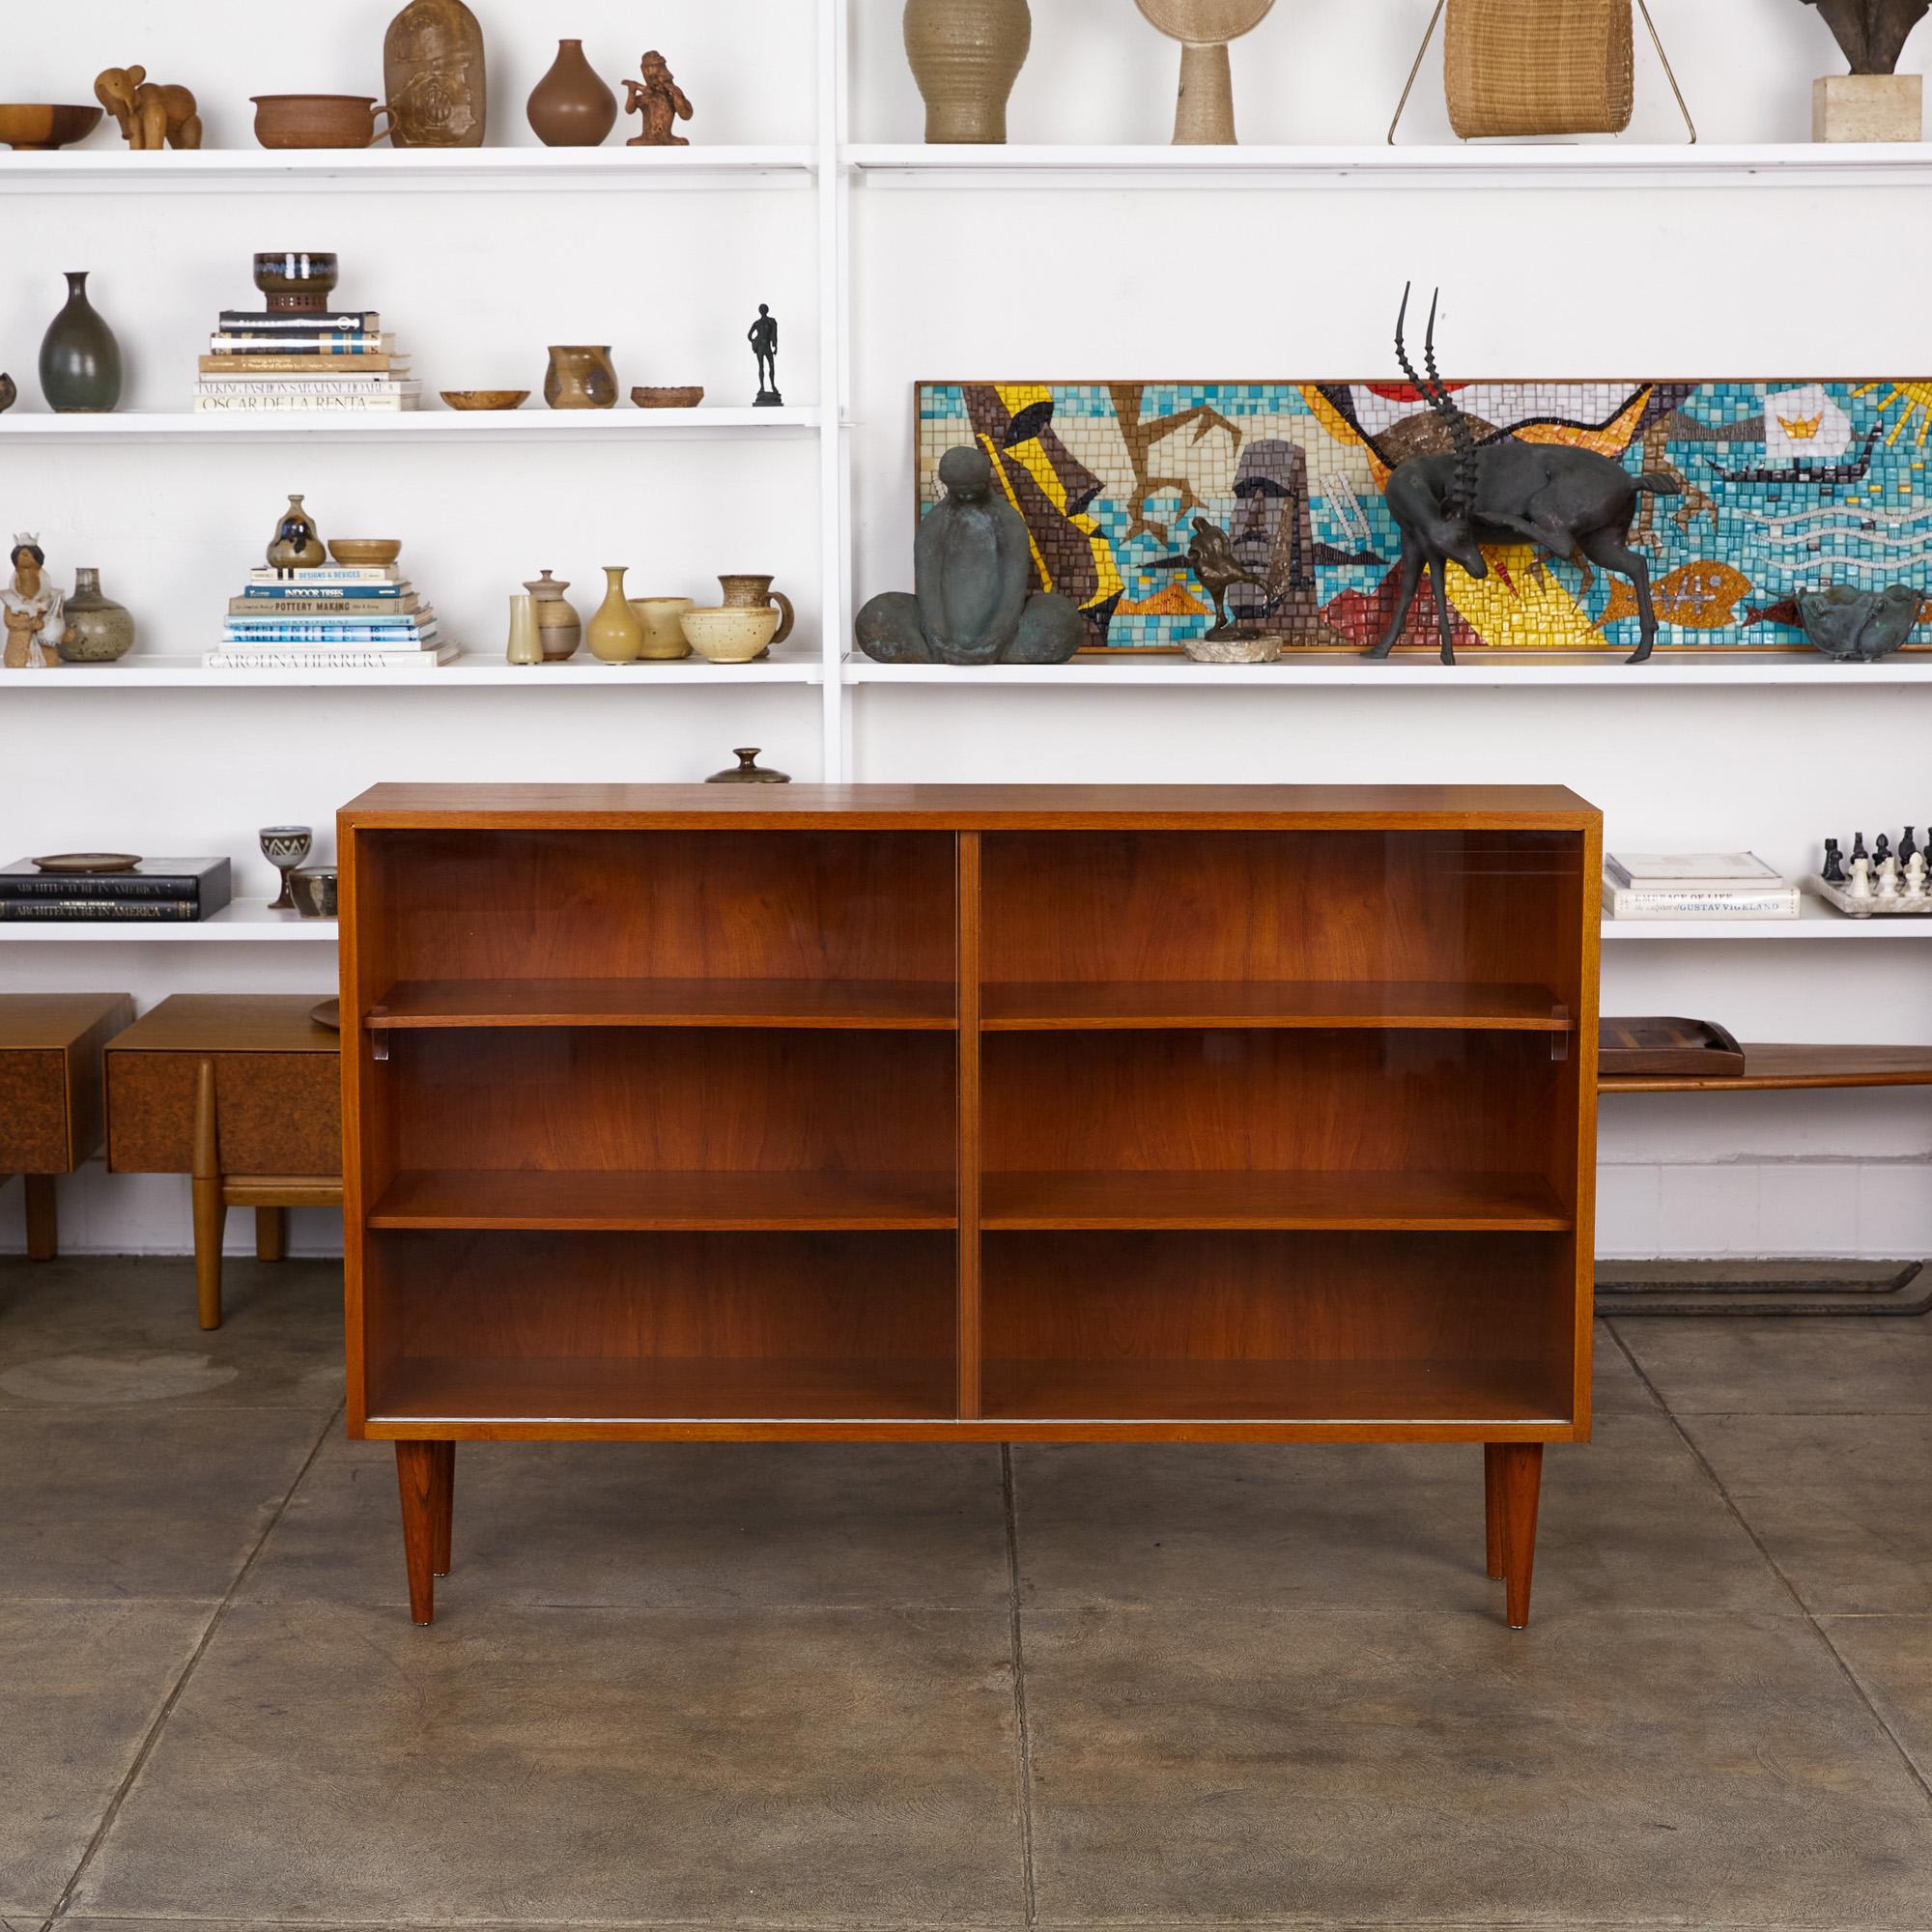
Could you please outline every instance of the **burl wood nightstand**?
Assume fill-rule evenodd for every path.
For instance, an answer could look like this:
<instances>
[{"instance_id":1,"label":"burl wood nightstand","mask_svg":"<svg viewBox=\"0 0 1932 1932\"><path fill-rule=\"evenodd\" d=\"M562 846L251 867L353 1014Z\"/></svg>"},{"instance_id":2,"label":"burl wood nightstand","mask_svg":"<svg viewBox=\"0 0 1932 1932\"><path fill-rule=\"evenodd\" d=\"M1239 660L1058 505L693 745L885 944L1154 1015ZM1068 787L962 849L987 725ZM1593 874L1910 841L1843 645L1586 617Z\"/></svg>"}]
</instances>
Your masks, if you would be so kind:
<instances>
[{"instance_id":1,"label":"burl wood nightstand","mask_svg":"<svg viewBox=\"0 0 1932 1932\"><path fill-rule=\"evenodd\" d=\"M175 995L109 1041L105 1056L109 1171L188 1173L192 1178L198 1312L202 1328L219 1327L221 1317L221 1246L227 1208L255 1208L257 1255L266 1262L282 1259L288 1206L341 1206L339 1035L310 1017L318 996L298 995Z\"/></svg>"},{"instance_id":2,"label":"burl wood nightstand","mask_svg":"<svg viewBox=\"0 0 1932 1932\"><path fill-rule=\"evenodd\" d=\"M101 1050L105 1041L133 1019L132 998L123 993L0 994L0 1180L16 1172L22 1176L25 1194L27 1256L36 1262L55 1259L58 1246L54 1177L71 1173L99 1148L102 1130Z\"/></svg>"}]
</instances>

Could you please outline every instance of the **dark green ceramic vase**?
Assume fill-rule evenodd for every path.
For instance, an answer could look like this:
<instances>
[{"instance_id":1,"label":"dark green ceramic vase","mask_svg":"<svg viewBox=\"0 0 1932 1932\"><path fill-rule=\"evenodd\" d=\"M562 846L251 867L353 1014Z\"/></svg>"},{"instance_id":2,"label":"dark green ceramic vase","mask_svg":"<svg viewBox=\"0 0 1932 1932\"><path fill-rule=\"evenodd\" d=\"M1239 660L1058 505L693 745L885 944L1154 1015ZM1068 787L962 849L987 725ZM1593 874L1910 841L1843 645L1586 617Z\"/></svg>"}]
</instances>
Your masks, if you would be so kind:
<instances>
[{"instance_id":1,"label":"dark green ceramic vase","mask_svg":"<svg viewBox=\"0 0 1932 1932\"><path fill-rule=\"evenodd\" d=\"M122 394L123 379L120 347L110 327L89 302L86 292L87 272L68 271L68 302L47 328L41 347L39 370L43 394L50 409L59 412L101 412L114 411Z\"/></svg>"}]
</instances>

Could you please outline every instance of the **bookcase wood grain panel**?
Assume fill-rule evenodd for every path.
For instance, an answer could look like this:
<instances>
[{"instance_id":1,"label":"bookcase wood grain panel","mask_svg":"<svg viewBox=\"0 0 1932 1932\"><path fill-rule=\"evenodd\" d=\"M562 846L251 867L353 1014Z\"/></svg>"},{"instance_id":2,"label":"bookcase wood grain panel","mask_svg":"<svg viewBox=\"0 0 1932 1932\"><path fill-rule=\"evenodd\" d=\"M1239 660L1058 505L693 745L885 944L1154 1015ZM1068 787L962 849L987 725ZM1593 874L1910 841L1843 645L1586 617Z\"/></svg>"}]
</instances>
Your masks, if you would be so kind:
<instances>
[{"instance_id":1,"label":"bookcase wood grain panel","mask_svg":"<svg viewBox=\"0 0 1932 1932\"><path fill-rule=\"evenodd\" d=\"M442 1537L456 1440L727 1438L1381 1439L1490 1445L1492 1543L1511 1552L1511 1605L1526 1613L1535 1447L1588 1436L1588 1276L1596 1011L1598 814L1558 787L810 787L725 798L696 787L379 787L341 813L351 1435L397 1440L412 1548ZM415 1566L412 1613L429 1620L432 1586Z\"/></svg>"}]
</instances>

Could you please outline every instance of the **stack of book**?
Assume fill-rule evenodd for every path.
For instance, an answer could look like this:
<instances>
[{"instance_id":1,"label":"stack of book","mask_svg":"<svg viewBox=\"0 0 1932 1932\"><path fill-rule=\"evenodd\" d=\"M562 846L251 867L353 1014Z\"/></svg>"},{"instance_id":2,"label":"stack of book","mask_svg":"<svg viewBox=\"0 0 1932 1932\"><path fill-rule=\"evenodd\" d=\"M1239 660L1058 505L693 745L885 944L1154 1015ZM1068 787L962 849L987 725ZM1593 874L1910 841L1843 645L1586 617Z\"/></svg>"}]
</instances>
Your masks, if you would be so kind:
<instances>
[{"instance_id":1,"label":"stack of book","mask_svg":"<svg viewBox=\"0 0 1932 1932\"><path fill-rule=\"evenodd\" d=\"M224 858L143 859L130 870L87 873L43 871L29 859L0 867L0 922L38 922L106 921L184 923L205 920L229 905L231 895L230 859Z\"/></svg>"},{"instance_id":2,"label":"stack of book","mask_svg":"<svg viewBox=\"0 0 1932 1932\"><path fill-rule=\"evenodd\" d=\"M1604 909L1611 918L1646 920L1731 918L1756 920L1800 918L1800 890L1753 852L1731 853L1605 855L1603 890Z\"/></svg>"},{"instance_id":3,"label":"stack of book","mask_svg":"<svg viewBox=\"0 0 1932 1932\"><path fill-rule=\"evenodd\" d=\"M453 646L443 643L434 608L423 602L395 566L330 566L294 570L257 567L241 595L231 599L221 647L203 656L204 668L222 670L303 670L387 671L441 665L457 654Z\"/></svg>"},{"instance_id":4,"label":"stack of book","mask_svg":"<svg viewBox=\"0 0 1932 1932\"><path fill-rule=\"evenodd\" d=\"M193 405L195 412L240 412L276 411L379 412L415 409L420 385L409 376L409 359L396 354L393 337L383 331L375 312L294 313L223 310L201 365Z\"/></svg>"}]
</instances>

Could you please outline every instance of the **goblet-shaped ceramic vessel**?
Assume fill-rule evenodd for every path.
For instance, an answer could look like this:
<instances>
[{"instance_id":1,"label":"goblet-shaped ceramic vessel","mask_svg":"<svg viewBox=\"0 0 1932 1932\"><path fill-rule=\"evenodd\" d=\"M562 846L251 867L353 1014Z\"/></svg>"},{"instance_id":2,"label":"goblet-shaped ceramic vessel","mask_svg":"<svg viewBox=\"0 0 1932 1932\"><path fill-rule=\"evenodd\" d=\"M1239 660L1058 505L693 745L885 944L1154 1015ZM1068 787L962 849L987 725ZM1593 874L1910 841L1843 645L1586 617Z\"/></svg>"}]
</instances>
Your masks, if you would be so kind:
<instances>
[{"instance_id":1,"label":"goblet-shaped ceramic vessel","mask_svg":"<svg viewBox=\"0 0 1932 1932\"><path fill-rule=\"evenodd\" d=\"M1236 144L1236 136L1228 43L1255 29L1271 10L1275 0L1135 0L1144 16L1159 30L1183 43L1174 140L1177 145Z\"/></svg>"},{"instance_id":2,"label":"goblet-shaped ceramic vessel","mask_svg":"<svg viewBox=\"0 0 1932 1932\"><path fill-rule=\"evenodd\" d=\"M293 910L296 904L290 889L289 874L306 859L312 846L312 829L304 826L272 826L259 829L258 837L262 852L282 875L279 895L271 903L271 909Z\"/></svg>"}]
</instances>

